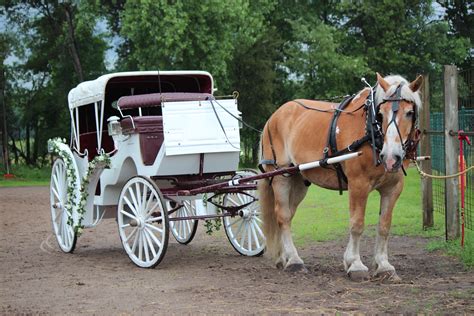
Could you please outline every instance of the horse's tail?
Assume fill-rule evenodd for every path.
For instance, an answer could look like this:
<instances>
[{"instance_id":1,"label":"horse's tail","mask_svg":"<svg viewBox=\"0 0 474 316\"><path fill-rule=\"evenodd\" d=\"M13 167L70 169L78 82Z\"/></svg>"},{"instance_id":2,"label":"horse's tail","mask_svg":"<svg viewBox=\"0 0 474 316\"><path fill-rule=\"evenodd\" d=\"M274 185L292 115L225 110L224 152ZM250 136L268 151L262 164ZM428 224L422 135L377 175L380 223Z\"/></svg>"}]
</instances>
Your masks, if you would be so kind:
<instances>
[{"instance_id":1,"label":"horse's tail","mask_svg":"<svg viewBox=\"0 0 474 316\"><path fill-rule=\"evenodd\" d=\"M266 251L272 258L276 258L280 255L281 247L281 233L274 209L275 205L275 201L274 192L269 179L263 179L258 182L259 199L260 207L263 219L263 230L266 240ZM260 159L263 159L263 132L261 138L259 152L260 150ZM268 121L264 128L267 128Z\"/></svg>"},{"instance_id":2,"label":"horse's tail","mask_svg":"<svg viewBox=\"0 0 474 316\"><path fill-rule=\"evenodd\" d=\"M268 179L263 179L258 182L259 198L260 206L263 219L263 229L266 240L266 250L269 255L273 258L277 258L279 256L281 247L281 234L279 225L277 221L276 214L274 210L275 201L274 194L273 190Z\"/></svg>"}]
</instances>

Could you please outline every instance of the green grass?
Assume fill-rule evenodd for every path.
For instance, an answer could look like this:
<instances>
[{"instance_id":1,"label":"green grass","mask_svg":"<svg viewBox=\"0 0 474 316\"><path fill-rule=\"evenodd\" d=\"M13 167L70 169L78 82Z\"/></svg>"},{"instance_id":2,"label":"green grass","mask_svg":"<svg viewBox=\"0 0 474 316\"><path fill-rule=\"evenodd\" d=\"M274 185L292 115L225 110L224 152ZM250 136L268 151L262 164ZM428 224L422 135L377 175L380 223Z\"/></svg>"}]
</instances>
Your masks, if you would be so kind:
<instances>
[{"instance_id":1,"label":"green grass","mask_svg":"<svg viewBox=\"0 0 474 316\"><path fill-rule=\"evenodd\" d=\"M460 239L453 240L446 242L444 238L440 238L432 241L428 244L428 251L434 251L441 250L447 254L447 255L459 257L463 262L465 266L470 268L474 267L474 231L465 229L465 236L464 249L460 245Z\"/></svg>"},{"instance_id":2,"label":"green grass","mask_svg":"<svg viewBox=\"0 0 474 316\"><path fill-rule=\"evenodd\" d=\"M333 240L340 238L347 238L349 226L349 208L348 193L344 192L343 197L336 191L326 190L315 186L311 186L305 199L300 206L292 222L293 234L296 244L301 246L308 242ZM435 241L429 243L429 250L443 249L449 255L458 256L466 266L474 266L474 232L466 229L466 238L464 250L459 247L459 240L448 243L444 242L444 216L435 212L435 226L427 230L422 230L422 214L420 184L420 178L415 168L407 169L408 175L405 179L405 186L393 212L393 216L391 234L407 236L436 237ZM375 236L379 215L379 209L380 197L377 191L371 193L367 204L365 222L365 235Z\"/></svg>"},{"instance_id":3,"label":"green grass","mask_svg":"<svg viewBox=\"0 0 474 316\"><path fill-rule=\"evenodd\" d=\"M13 165L10 173L14 174L15 177L11 179L6 179L3 177L4 169L2 165L0 165L0 170L2 171L2 175L0 178L0 187L7 187L30 186L44 186L49 184L51 172L51 167L37 168L33 168L28 166L22 165Z\"/></svg>"},{"instance_id":4,"label":"green grass","mask_svg":"<svg viewBox=\"0 0 474 316\"><path fill-rule=\"evenodd\" d=\"M300 206L293 221L294 234L296 242L300 244L310 241L324 241L346 236L348 232L349 222L349 206L348 193L344 192L343 196L339 195L338 191L325 190L315 186L311 186L305 199ZM396 205L393 215L391 234L400 235L408 235L429 237L438 236L442 236L444 231L442 225L438 224L433 228L428 230L422 230L422 215L420 191L420 179L415 169L408 169L408 175L405 179L405 187ZM374 191L369 197L366 210L365 225L366 225L365 234L374 235L379 216L379 208L380 198L378 192Z\"/></svg>"}]
</instances>

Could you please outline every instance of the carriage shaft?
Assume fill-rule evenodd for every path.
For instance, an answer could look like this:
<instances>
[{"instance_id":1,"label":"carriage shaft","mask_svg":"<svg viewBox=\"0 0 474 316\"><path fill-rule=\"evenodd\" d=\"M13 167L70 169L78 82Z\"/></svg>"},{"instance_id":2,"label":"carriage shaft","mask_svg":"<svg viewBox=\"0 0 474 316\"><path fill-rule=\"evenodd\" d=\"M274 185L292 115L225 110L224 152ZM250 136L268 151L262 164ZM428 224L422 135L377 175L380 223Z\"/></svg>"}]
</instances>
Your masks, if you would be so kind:
<instances>
[{"instance_id":1,"label":"carriage shaft","mask_svg":"<svg viewBox=\"0 0 474 316\"><path fill-rule=\"evenodd\" d=\"M282 168L272 171L263 173L253 176L238 179L234 179L227 182L211 185L195 189L178 191L178 195L192 195L209 192L220 189L232 187L239 188L240 185L253 181L262 179L269 178L279 175L286 174L295 174L302 171L315 168L324 165L337 163L343 161L354 158L361 155L363 152L356 152L329 158L311 162L289 167Z\"/></svg>"}]
</instances>

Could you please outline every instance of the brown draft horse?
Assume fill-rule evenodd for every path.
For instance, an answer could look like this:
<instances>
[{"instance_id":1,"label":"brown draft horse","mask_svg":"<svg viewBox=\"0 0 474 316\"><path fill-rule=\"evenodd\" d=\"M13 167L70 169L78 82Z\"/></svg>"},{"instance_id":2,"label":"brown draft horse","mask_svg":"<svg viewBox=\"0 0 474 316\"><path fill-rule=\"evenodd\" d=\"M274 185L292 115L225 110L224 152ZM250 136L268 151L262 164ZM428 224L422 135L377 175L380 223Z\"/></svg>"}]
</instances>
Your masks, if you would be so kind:
<instances>
[{"instance_id":1,"label":"brown draft horse","mask_svg":"<svg viewBox=\"0 0 474 316\"><path fill-rule=\"evenodd\" d=\"M399 280L394 267L389 263L387 246L393 208L403 188L404 181L401 166L408 166L404 151L406 142L413 132L417 112L422 105L418 91L424 79L420 76L410 83L400 76L390 76L383 78L377 73L377 84L374 98L378 119L381 123L383 134L383 146L378 157L383 164L374 165L372 146L367 142L358 149L363 155L340 164L349 182L343 182L343 189L348 191L350 202L350 233L349 240L343 259L345 269L349 277L354 280L364 280L369 278L368 268L362 263L359 252L360 237L363 232L366 205L369 193L376 189L381 195L379 220L375 250L375 276ZM298 100L285 103L272 115L265 125L261 139L262 163L264 171L271 171L281 167L309 162L323 158L323 151L327 146L328 132L336 104L321 101L305 100ZM335 190L339 188L338 179L333 167L311 169L292 176L277 176L272 179L264 179L259 182L259 191L268 253L276 260L276 267L291 271L307 271L294 245L291 234L291 221L300 203L306 195L309 182L325 188ZM370 93L370 88L365 88L356 95L341 114L337 123L336 132L337 148L344 148L366 135L366 114L356 110L364 105ZM397 102L397 112L392 107L394 102ZM327 111L311 111L309 107ZM276 163L268 162L273 158ZM398 99L393 98L396 92Z\"/></svg>"}]
</instances>

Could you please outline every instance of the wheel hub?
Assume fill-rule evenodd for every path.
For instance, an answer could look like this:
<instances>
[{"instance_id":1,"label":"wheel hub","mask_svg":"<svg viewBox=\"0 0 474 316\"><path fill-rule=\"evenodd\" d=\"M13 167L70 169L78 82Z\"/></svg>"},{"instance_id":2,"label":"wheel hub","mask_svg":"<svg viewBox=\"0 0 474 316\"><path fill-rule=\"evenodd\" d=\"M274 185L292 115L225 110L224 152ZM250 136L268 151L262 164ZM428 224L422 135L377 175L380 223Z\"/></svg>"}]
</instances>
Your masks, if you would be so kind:
<instances>
[{"instance_id":1,"label":"wheel hub","mask_svg":"<svg viewBox=\"0 0 474 316\"><path fill-rule=\"evenodd\" d=\"M251 217L252 213L251 211L246 208L239 210L239 214L242 218L247 219Z\"/></svg>"},{"instance_id":2,"label":"wheel hub","mask_svg":"<svg viewBox=\"0 0 474 316\"><path fill-rule=\"evenodd\" d=\"M130 226L135 227L143 228L144 224L145 224L144 220L140 218L135 218L137 219L132 219L130 222Z\"/></svg>"}]
</instances>

